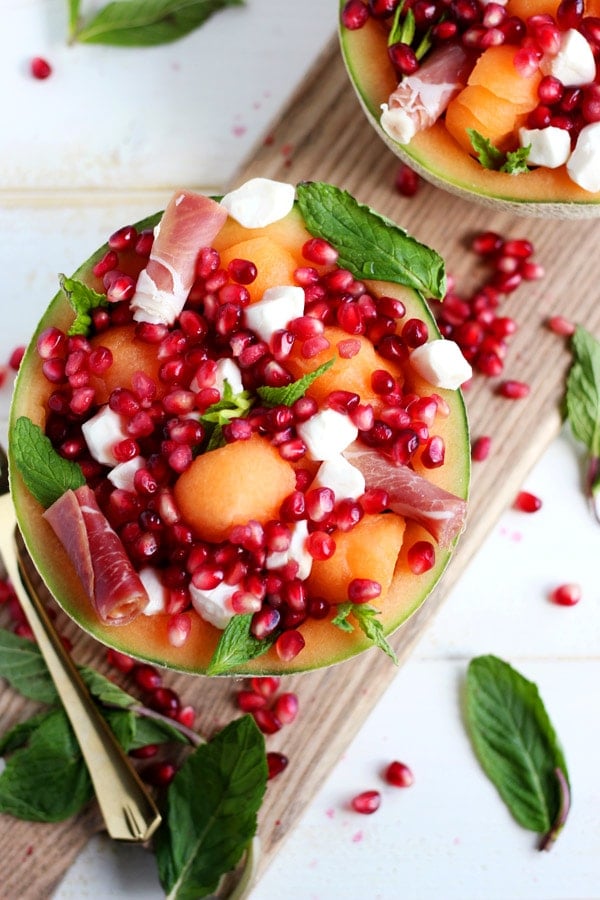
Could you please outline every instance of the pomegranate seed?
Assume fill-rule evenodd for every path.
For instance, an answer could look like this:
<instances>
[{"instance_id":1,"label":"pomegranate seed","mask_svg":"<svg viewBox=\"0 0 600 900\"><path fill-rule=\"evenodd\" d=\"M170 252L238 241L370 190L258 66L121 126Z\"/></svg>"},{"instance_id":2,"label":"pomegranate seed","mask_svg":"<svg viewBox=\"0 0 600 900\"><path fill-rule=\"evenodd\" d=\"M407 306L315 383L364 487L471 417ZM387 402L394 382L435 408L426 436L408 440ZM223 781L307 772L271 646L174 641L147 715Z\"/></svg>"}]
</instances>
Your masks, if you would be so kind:
<instances>
[{"instance_id":1,"label":"pomegranate seed","mask_svg":"<svg viewBox=\"0 0 600 900\"><path fill-rule=\"evenodd\" d=\"M489 455L491 447L491 438L488 436L481 436L473 442L471 450L471 457L473 461L484 461Z\"/></svg>"},{"instance_id":2,"label":"pomegranate seed","mask_svg":"<svg viewBox=\"0 0 600 900\"><path fill-rule=\"evenodd\" d=\"M428 329L426 324L421 319L413 318L406 321L402 329L401 333L403 340L407 343L410 348L415 348L425 343L428 338Z\"/></svg>"},{"instance_id":3,"label":"pomegranate seed","mask_svg":"<svg viewBox=\"0 0 600 900\"><path fill-rule=\"evenodd\" d=\"M415 575L420 575L430 570L435 563L435 548L431 542L423 540L415 542L409 549L407 555L408 566Z\"/></svg>"},{"instance_id":4,"label":"pomegranate seed","mask_svg":"<svg viewBox=\"0 0 600 900\"><path fill-rule=\"evenodd\" d=\"M141 663L135 665L132 671L132 677L137 686L147 691L152 691L162 685L162 677L159 671L155 667L148 664Z\"/></svg>"},{"instance_id":5,"label":"pomegranate seed","mask_svg":"<svg viewBox=\"0 0 600 900\"><path fill-rule=\"evenodd\" d=\"M305 544L307 549L313 559L323 561L331 558L335 552L336 546L334 538L328 533L321 531L315 531L310 533Z\"/></svg>"},{"instance_id":6,"label":"pomegranate seed","mask_svg":"<svg viewBox=\"0 0 600 900\"><path fill-rule=\"evenodd\" d=\"M578 28L584 13L584 0L563 0L559 4L556 11L556 21L560 28L565 31L572 28Z\"/></svg>"},{"instance_id":7,"label":"pomegranate seed","mask_svg":"<svg viewBox=\"0 0 600 900\"><path fill-rule=\"evenodd\" d=\"M382 588L378 582L373 580L361 578L353 578L348 585L348 597L351 602L357 604L366 603L380 596Z\"/></svg>"},{"instance_id":8,"label":"pomegranate seed","mask_svg":"<svg viewBox=\"0 0 600 900\"><path fill-rule=\"evenodd\" d=\"M580 585L573 583L566 583L558 586L552 591L550 597L553 603L563 606L574 606L581 600L582 592Z\"/></svg>"},{"instance_id":9,"label":"pomegranate seed","mask_svg":"<svg viewBox=\"0 0 600 900\"><path fill-rule=\"evenodd\" d=\"M130 673L136 664L134 660L129 656L121 652L115 650L111 648L107 650L107 654L106 654L108 663L114 667L119 671L123 673Z\"/></svg>"},{"instance_id":10,"label":"pomegranate seed","mask_svg":"<svg viewBox=\"0 0 600 900\"><path fill-rule=\"evenodd\" d=\"M145 258L149 257L150 255L154 240L154 235L152 230L144 230L139 234L135 244L135 253Z\"/></svg>"},{"instance_id":11,"label":"pomegranate seed","mask_svg":"<svg viewBox=\"0 0 600 900\"><path fill-rule=\"evenodd\" d=\"M252 690L240 690L237 695L237 704L240 709L245 712L253 712L259 709L264 709L267 705L267 699L264 695L259 694Z\"/></svg>"},{"instance_id":12,"label":"pomegranate seed","mask_svg":"<svg viewBox=\"0 0 600 900\"><path fill-rule=\"evenodd\" d=\"M282 725L272 710L266 708L254 710L252 713L254 719L258 727L263 734L273 734L277 732L281 729Z\"/></svg>"},{"instance_id":13,"label":"pomegranate seed","mask_svg":"<svg viewBox=\"0 0 600 900\"><path fill-rule=\"evenodd\" d=\"M52 73L52 68L48 61L41 57L34 57L30 63L30 70L33 77L38 80L46 80Z\"/></svg>"},{"instance_id":14,"label":"pomegranate seed","mask_svg":"<svg viewBox=\"0 0 600 900\"><path fill-rule=\"evenodd\" d=\"M276 700L273 708L276 718L283 724L290 724L296 719L299 708L299 703L297 695L291 692L281 693Z\"/></svg>"},{"instance_id":15,"label":"pomegranate seed","mask_svg":"<svg viewBox=\"0 0 600 900\"><path fill-rule=\"evenodd\" d=\"M477 254L485 256L495 254L502 249L504 242L502 237L494 231L486 231L475 236L472 241L472 248Z\"/></svg>"},{"instance_id":16,"label":"pomegranate seed","mask_svg":"<svg viewBox=\"0 0 600 900\"><path fill-rule=\"evenodd\" d=\"M530 392L530 386L524 382L513 380L509 380L502 382L498 388L498 393L502 396L509 399L522 399L528 396Z\"/></svg>"},{"instance_id":17,"label":"pomegranate seed","mask_svg":"<svg viewBox=\"0 0 600 900\"><path fill-rule=\"evenodd\" d=\"M535 495L527 491L520 491L517 495L513 504L514 508L522 512L531 513L538 511L542 506L542 500Z\"/></svg>"},{"instance_id":18,"label":"pomegranate seed","mask_svg":"<svg viewBox=\"0 0 600 900\"><path fill-rule=\"evenodd\" d=\"M149 706L154 709L167 715L178 712L181 705L178 694L170 688L163 687L159 687L151 692L147 700Z\"/></svg>"},{"instance_id":19,"label":"pomegranate seed","mask_svg":"<svg viewBox=\"0 0 600 900\"><path fill-rule=\"evenodd\" d=\"M273 751L269 751L266 755L268 771L268 778L269 780L275 777L283 771L288 766L288 757L279 752Z\"/></svg>"},{"instance_id":20,"label":"pomegranate seed","mask_svg":"<svg viewBox=\"0 0 600 900\"><path fill-rule=\"evenodd\" d=\"M176 719L184 726L190 728L194 727L196 716L196 710L190 705L186 705L180 709Z\"/></svg>"},{"instance_id":21,"label":"pomegranate seed","mask_svg":"<svg viewBox=\"0 0 600 900\"><path fill-rule=\"evenodd\" d=\"M137 759L148 759L157 755L159 747L155 744L149 744L133 749L129 753L129 755Z\"/></svg>"},{"instance_id":22,"label":"pomegranate seed","mask_svg":"<svg viewBox=\"0 0 600 900\"><path fill-rule=\"evenodd\" d=\"M25 346L18 346L11 352L8 363L10 368L14 371L18 371L23 357L25 352Z\"/></svg>"},{"instance_id":23,"label":"pomegranate seed","mask_svg":"<svg viewBox=\"0 0 600 900\"><path fill-rule=\"evenodd\" d=\"M191 629L191 620L189 616L182 613L170 615L167 625L167 634L169 642L172 646L179 647L183 646L190 635Z\"/></svg>"},{"instance_id":24,"label":"pomegranate seed","mask_svg":"<svg viewBox=\"0 0 600 900\"><path fill-rule=\"evenodd\" d=\"M414 778L412 771L406 764L398 761L392 761L387 768L385 774L385 778L388 783L397 787L407 787L413 784Z\"/></svg>"},{"instance_id":25,"label":"pomegranate seed","mask_svg":"<svg viewBox=\"0 0 600 900\"><path fill-rule=\"evenodd\" d=\"M261 695L268 698L273 696L279 688L281 679L277 676L256 676L250 679L250 683L252 690Z\"/></svg>"},{"instance_id":26,"label":"pomegranate seed","mask_svg":"<svg viewBox=\"0 0 600 900\"><path fill-rule=\"evenodd\" d=\"M257 278L257 269L255 264L249 260L234 258L228 263L228 271L232 279L239 284L246 285L251 283Z\"/></svg>"},{"instance_id":27,"label":"pomegranate seed","mask_svg":"<svg viewBox=\"0 0 600 900\"><path fill-rule=\"evenodd\" d=\"M144 781L156 787L165 787L169 785L177 772L177 768L171 763L165 761L154 763L144 768L141 773Z\"/></svg>"},{"instance_id":28,"label":"pomegranate seed","mask_svg":"<svg viewBox=\"0 0 600 900\"><path fill-rule=\"evenodd\" d=\"M357 812L363 814L371 814L375 812L379 809L381 802L381 795L379 791L375 790L370 790L361 793L352 798L351 803L352 808Z\"/></svg>"},{"instance_id":29,"label":"pomegranate seed","mask_svg":"<svg viewBox=\"0 0 600 900\"><path fill-rule=\"evenodd\" d=\"M549 317L547 324L550 330L557 334L557 335L569 337L573 335L576 329L575 323L560 315Z\"/></svg>"},{"instance_id":30,"label":"pomegranate seed","mask_svg":"<svg viewBox=\"0 0 600 900\"><path fill-rule=\"evenodd\" d=\"M116 231L109 237L108 242L109 248L114 251L122 251L134 247L138 236L137 231L134 226L124 226Z\"/></svg>"},{"instance_id":31,"label":"pomegranate seed","mask_svg":"<svg viewBox=\"0 0 600 900\"><path fill-rule=\"evenodd\" d=\"M405 164L401 164L396 172L395 181L395 188L402 196L411 197L417 193L420 185L420 180L419 176L415 171Z\"/></svg>"},{"instance_id":32,"label":"pomegranate seed","mask_svg":"<svg viewBox=\"0 0 600 900\"><path fill-rule=\"evenodd\" d=\"M268 607L263 607L260 611L254 614L251 621L251 632L255 638L262 639L272 634L278 627L280 620L280 614L278 610Z\"/></svg>"},{"instance_id":33,"label":"pomegranate seed","mask_svg":"<svg viewBox=\"0 0 600 900\"><path fill-rule=\"evenodd\" d=\"M312 238L305 242L302 248L302 256L308 261L318 265L332 265L336 263L339 255L338 251L328 242L321 238Z\"/></svg>"},{"instance_id":34,"label":"pomegranate seed","mask_svg":"<svg viewBox=\"0 0 600 900\"><path fill-rule=\"evenodd\" d=\"M409 44L402 42L397 42L388 47L388 57L399 75L406 76L413 74L418 70L420 64L414 50Z\"/></svg>"}]
</instances>

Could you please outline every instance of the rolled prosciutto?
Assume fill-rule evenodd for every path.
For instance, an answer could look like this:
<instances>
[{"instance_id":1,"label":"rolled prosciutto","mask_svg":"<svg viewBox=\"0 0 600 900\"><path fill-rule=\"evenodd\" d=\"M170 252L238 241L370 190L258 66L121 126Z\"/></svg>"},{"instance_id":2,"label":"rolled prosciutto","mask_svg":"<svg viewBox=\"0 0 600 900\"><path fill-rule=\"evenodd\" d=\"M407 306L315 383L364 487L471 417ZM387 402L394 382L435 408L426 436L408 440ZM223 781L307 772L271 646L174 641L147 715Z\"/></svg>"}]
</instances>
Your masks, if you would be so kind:
<instances>
[{"instance_id":1,"label":"rolled prosciutto","mask_svg":"<svg viewBox=\"0 0 600 900\"><path fill-rule=\"evenodd\" d=\"M227 220L227 211L212 199L186 190L181 190L172 197L163 214L147 265L139 274L135 293L131 301L135 321L171 325L181 313L195 279L196 260L200 250L210 245Z\"/></svg>"},{"instance_id":2,"label":"rolled prosciutto","mask_svg":"<svg viewBox=\"0 0 600 900\"><path fill-rule=\"evenodd\" d=\"M396 465L376 451L362 446L356 442L344 451L344 455L352 465L362 472L367 488L386 490L389 496L389 508L394 512L421 525L430 533L441 547L449 547L465 527L467 508L466 501L434 484L405 465Z\"/></svg>"},{"instance_id":3,"label":"rolled prosciutto","mask_svg":"<svg viewBox=\"0 0 600 900\"><path fill-rule=\"evenodd\" d=\"M98 506L94 493L89 486L84 485L74 490L68 490L45 511L44 515L63 545L100 619L106 624L123 625L132 621L148 604L148 595L119 538Z\"/></svg>"}]
</instances>

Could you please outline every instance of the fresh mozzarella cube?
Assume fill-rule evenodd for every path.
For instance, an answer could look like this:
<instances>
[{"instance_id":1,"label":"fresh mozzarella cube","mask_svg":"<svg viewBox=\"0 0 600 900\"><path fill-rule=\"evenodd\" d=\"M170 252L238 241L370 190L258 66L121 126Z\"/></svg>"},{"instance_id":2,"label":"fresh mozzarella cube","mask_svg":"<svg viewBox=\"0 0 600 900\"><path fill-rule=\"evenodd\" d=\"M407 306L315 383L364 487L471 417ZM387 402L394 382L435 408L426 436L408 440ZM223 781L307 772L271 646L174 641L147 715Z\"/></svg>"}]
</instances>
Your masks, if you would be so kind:
<instances>
[{"instance_id":1,"label":"fresh mozzarella cube","mask_svg":"<svg viewBox=\"0 0 600 900\"><path fill-rule=\"evenodd\" d=\"M463 355L458 345L453 341L446 339L437 339L424 344L413 350L409 357L410 364L417 374L434 386L454 390L472 377L472 368Z\"/></svg>"},{"instance_id":2,"label":"fresh mozzarella cube","mask_svg":"<svg viewBox=\"0 0 600 900\"><path fill-rule=\"evenodd\" d=\"M148 595L149 600L147 605L142 612L147 616L165 613L168 591L162 583L156 570L150 567L143 567L139 572L140 579Z\"/></svg>"},{"instance_id":3,"label":"fresh mozzarella cube","mask_svg":"<svg viewBox=\"0 0 600 900\"><path fill-rule=\"evenodd\" d=\"M585 190L592 192L600 191L600 122L594 122L583 127L579 135L574 149L567 162L567 170L570 177L573 181Z\"/></svg>"},{"instance_id":4,"label":"fresh mozzarella cube","mask_svg":"<svg viewBox=\"0 0 600 900\"><path fill-rule=\"evenodd\" d=\"M312 566L313 559L306 547L306 543L308 535L308 524L306 520L300 520L290 527L292 535L289 548L284 551L273 551L267 555L265 563L267 569L276 569L284 566L291 562L296 562L298 565L297 578L304 580L309 576Z\"/></svg>"},{"instance_id":5,"label":"fresh mozzarella cube","mask_svg":"<svg viewBox=\"0 0 600 900\"><path fill-rule=\"evenodd\" d=\"M312 483L311 488L322 487L329 487L334 493L336 500L351 498L356 499L365 492L365 479L362 473L341 454L328 460L322 462Z\"/></svg>"},{"instance_id":6,"label":"fresh mozzarella cube","mask_svg":"<svg viewBox=\"0 0 600 900\"><path fill-rule=\"evenodd\" d=\"M358 429L347 416L332 409L327 408L318 412L309 419L297 425L297 431L307 448L308 456L314 460L331 460L343 452L356 438L358 434Z\"/></svg>"},{"instance_id":7,"label":"fresh mozzarella cube","mask_svg":"<svg viewBox=\"0 0 600 900\"><path fill-rule=\"evenodd\" d=\"M595 80L596 69L594 56L590 45L581 32L576 29L572 28L562 34L560 48L555 55L548 54L543 57L540 64L540 69L544 75L551 75L560 80L565 87L585 85Z\"/></svg>"},{"instance_id":8,"label":"fresh mozzarella cube","mask_svg":"<svg viewBox=\"0 0 600 900\"><path fill-rule=\"evenodd\" d=\"M519 129L519 138L521 147L531 147L527 159L528 164L543 166L547 168L556 168L564 164L569 157L571 150L570 134L564 129L552 126L541 129L528 129L523 127Z\"/></svg>"},{"instance_id":9,"label":"fresh mozzarella cube","mask_svg":"<svg viewBox=\"0 0 600 900\"><path fill-rule=\"evenodd\" d=\"M224 196L221 201L221 205L227 210L228 214L246 228L259 228L264 227L285 217L291 210L294 204L295 190L293 185L264 178L253 178Z\"/></svg>"},{"instance_id":10,"label":"fresh mozzarella cube","mask_svg":"<svg viewBox=\"0 0 600 900\"><path fill-rule=\"evenodd\" d=\"M118 462L113 451L114 445L127 437L122 417L106 404L98 413L82 425L82 431L89 451L94 459L104 465L115 466Z\"/></svg>"},{"instance_id":11,"label":"fresh mozzarella cube","mask_svg":"<svg viewBox=\"0 0 600 900\"><path fill-rule=\"evenodd\" d=\"M234 614L230 599L238 588L222 582L213 589L199 589L190 583L190 593L193 607L203 619L221 630L225 629L228 623Z\"/></svg>"},{"instance_id":12,"label":"fresh mozzarella cube","mask_svg":"<svg viewBox=\"0 0 600 900\"><path fill-rule=\"evenodd\" d=\"M417 132L417 129L413 118L401 107L395 107L391 109L385 103L381 105L382 113L380 120L381 126L388 136L400 144L408 144Z\"/></svg>"},{"instance_id":13,"label":"fresh mozzarella cube","mask_svg":"<svg viewBox=\"0 0 600 900\"><path fill-rule=\"evenodd\" d=\"M305 300L304 290L297 286L275 286L267 289L260 300L245 307L244 314L246 327L253 331L264 341L268 342L275 331L285 328L290 321L303 315Z\"/></svg>"},{"instance_id":14,"label":"fresh mozzarella cube","mask_svg":"<svg viewBox=\"0 0 600 900\"><path fill-rule=\"evenodd\" d=\"M234 395L241 393L244 389L241 372L236 363L231 358L220 358L217 363L217 367L215 385L221 395L223 395L225 381L227 381Z\"/></svg>"},{"instance_id":15,"label":"fresh mozzarella cube","mask_svg":"<svg viewBox=\"0 0 600 900\"><path fill-rule=\"evenodd\" d=\"M132 492L135 490L134 479L135 473L144 466L145 462L144 457L137 456L120 464L118 464L111 469L107 477L115 487Z\"/></svg>"}]
</instances>

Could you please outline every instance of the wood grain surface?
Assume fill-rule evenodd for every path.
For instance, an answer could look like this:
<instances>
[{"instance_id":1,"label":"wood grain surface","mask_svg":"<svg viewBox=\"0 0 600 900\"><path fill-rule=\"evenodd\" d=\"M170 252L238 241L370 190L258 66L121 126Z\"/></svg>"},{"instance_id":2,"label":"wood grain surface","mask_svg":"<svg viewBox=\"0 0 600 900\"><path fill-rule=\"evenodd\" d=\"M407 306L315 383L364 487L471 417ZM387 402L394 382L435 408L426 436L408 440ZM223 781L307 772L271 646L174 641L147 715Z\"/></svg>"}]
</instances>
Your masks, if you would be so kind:
<instances>
[{"instance_id":1,"label":"wood grain surface","mask_svg":"<svg viewBox=\"0 0 600 900\"><path fill-rule=\"evenodd\" d=\"M599 227L595 221L575 222L522 218L464 202L424 183L415 197L408 199L398 195L393 185L398 163L367 125L345 75L335 40L234 182L258 175L294 182L305 179L331 181L404 226L412 235L436 248L445 257L449 271L466 294L485 274L469 248L469 240L476 231L490 228L512 237L527 237L535 244L537 260L546 267L546 278L525 285L507 299L502 309L520 324L506 359L505 376L529 382L530 397L519 401L503 400L495 391L498 381L476 377L466 395L473 438L483 434L492 436L492 453L486 462L474 465L468 525L454 558L435 594L392 639L400 659L405 658L494 524L513 499L526 474L560 429L560 405L570 356L565 341L548 331L544 324L549 315L560 312L600 334L599 267L594 241ZM301 712L296 724L267 739L270 749L285 751L291 761L286 773L270 784L260 818L263 871L398 670L385 655L376 649L332 669L289 678L286 688L298 692ZM41 900L49 896L91 834L102 826L94 807L76 819L57 825L35 825L0 816L0 896L6 900ZM234 704L235 680L172 675L166 680L199 710L198 728L207 736L237 713ZM0 696L1 731L27 715L32 707L5 687ZM102 666L105 651L65 622L63 630L74 639L76 660Z\"/></svg>"}]
</instances>

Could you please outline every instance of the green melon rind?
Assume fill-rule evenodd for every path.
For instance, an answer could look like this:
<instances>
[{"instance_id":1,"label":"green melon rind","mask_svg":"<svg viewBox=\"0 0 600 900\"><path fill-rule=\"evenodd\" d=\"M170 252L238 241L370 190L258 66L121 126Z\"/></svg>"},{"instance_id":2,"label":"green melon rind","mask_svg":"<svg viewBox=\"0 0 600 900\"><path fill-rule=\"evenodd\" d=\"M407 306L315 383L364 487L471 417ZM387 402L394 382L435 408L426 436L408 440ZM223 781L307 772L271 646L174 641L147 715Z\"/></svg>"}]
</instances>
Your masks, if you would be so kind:
<instances>
[{"instance_id":1,"label":"green melon rind","mask_svg":"<svg viewBox=\"0 0 600 900\"><path fill-rule=\"evenodd\" d=\"M181 665L176 648L165 642L165 653L134 653L123 639L124 632L117 626L105 626L94 615L89 604L87 609L82 609L81 598L71 598L65 590L65 582L57 568L40 566L28 524L27 491L21 480L9 442L8 451L10 483L18 522L26 548L46 586L66 613L76 622L81 629L104 645L142 660L189 674L205 674L205 667ZM28 375L39 363L35 344L40 333L52 323L66 328L75 315L60 290L53 298L40 321L27 347L16 379L9 417L9 435L26 402ZM453 548L437 550L435 566L421 578L419 591L415 592L414 601L395 619L391 620L385 629L386 636L390 636L420 608L439 582L452 556ZM468 500L471 467L468 417L462 393L457 391L452 411L455 421L455 431L462 436L461 471L456 470L457 494L463 499ZM305 672L316 668L304 664L301 655L285 665L279 664L269 655L227 672L227 676L289 674ZM368 649L379 652L361 632L356 631L349 636L339 631L339 650L317 667L324 668L346 661ZM72 277L89 284L95 283L92 268L109 249L106 243L74 272ZM420 315L427 324L432 336L440 335L436 321L428 305L411 290L415 302L414 314ZM163 213L159 212L135 224L138 231L156 225Z\"/></svg>"},{"instance_id":2,"label":"green melon rind","mask_svg":"<svg viewBox=\"0 0 600 900\"><path fill-rule=\"evenodd\" d=\"M522 215L570 220L600 217L600 203L597 198L588 200L557 201L533 198L525 200L512 197L499 188L474 188L445 171L439 160L424 157L409 144L403 145L395 141L385 132L380 123L380 104L388 98L375 98L369 95L361 83L348 43L348 32L340 22L337 28L342 58L350 81L367 120L387 147L401 160L411 167L415 172L439 188L461 199ZM500 175L503 184L507 184L506 179L520 176L505 176L489 171L490 180L495 174ZM340 12L346 1L340 0Z\"/></svg>"}]
</instances>

